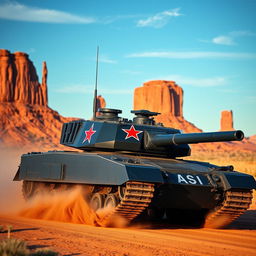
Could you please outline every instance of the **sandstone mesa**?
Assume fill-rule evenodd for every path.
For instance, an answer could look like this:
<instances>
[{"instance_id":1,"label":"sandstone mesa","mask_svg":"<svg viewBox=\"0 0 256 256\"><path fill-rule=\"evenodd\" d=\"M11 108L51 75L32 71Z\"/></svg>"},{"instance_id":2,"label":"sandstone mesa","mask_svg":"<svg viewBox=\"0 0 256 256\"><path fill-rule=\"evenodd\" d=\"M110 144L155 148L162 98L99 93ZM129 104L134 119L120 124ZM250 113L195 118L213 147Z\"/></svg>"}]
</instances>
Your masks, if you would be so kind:
<instances>
[{"instance_id":1,"label":"sandstone mesa","mask_svg":"<svg viewBox=\"0 0 256 256\"><path fill-rule=\"evenodd\" d=\"M32 62L28 59L28 54L20 52L16 52L13 54L6 50L0 50L0 102L12 102L26 104L36 105L47 106L48 102L47 89L47 69L46 62L43 62L42 83L39 83L37 74L34 66Z\"/></svg>"},{"instance_id":2,"label":"sandstone mesa","mask_svg":"<svg viewBox=\"0 0 256 256\"><path fill-rule=\"evenodd\" d=\"M198 128L193 124L184 119L183 114L183 89L179 86L173 81L155 80L144 83L142 87L135 88L134 93L134 110L145 109L155 112L162 113L154 118L156 121L164 124L164 126L177 128L182 130L185 132L202 132L202 130Z\"/></svg>"},{"instance_id":3,"label":"sandstone mesa","mask_svg":"<svg viewBox=\"0 0 256 256\"><path fill-rule=\"evenodd\" d=\"M106 102L104 98L100 95L98 95L97 98L97 104L96 109L98 110L100 108L105 108L106 106ZM101 113L98 112L96 112L96 116L97 116Z\"/></svg>"},{"instance_id":4,"label":"sandstone mesa","mask_svg":"<svg viewBox=\"0 0 256 256\"><path fill-rule=\"evenodd\" d=\"M142 85L144 86L135 88L134 93L134 110L143 109L147 109L151 111L162 113L155 118L157 122L163 123L163 125L169 127L173 127L189 133L198 132L202 132L202 130L186 120L183 115L183 92L182 88L173 81L157 80L152 81L148 81ZM252 140L246 139L242 141L210 143L195 144L191 145L193 150L200 151L223 151L242 150L256 151L256 144L254 144ZM223 111L221 118L221 130L224 131L230 130L234 130L233 125L233 115L232 111Z\"/></svg>"},{"instance_id":5,"label":"sandstone mesa","mask_svg":"<svg viewBox=\"0 0 256 256\"><path fill-rule=\"evenodd\" d=\"M220 129L222 131L229 131L234 130L233 121L233 114L232 110L228 111L229 110L225 110L221 112Z\"/></svg>"},{"instance_id":6,"label":"sandstone mesa","mask_svg":"<svg viewBox=\"0 0 256 256\"><path fill-rule=\"evenodd\" d=\"M39 84L37 73L32 61L29 58L28 54L20 52L17 52L13 54L6 50L0 50L0 143L6 146L20 147L26 145L39 145L47 148L59 146L59 140L62 124L71 120L70 118L65 118L48 106L47 81L47 74L48 74L46 62L43 62L42 78L42 82Z\"/></svg>"}]
</instances>

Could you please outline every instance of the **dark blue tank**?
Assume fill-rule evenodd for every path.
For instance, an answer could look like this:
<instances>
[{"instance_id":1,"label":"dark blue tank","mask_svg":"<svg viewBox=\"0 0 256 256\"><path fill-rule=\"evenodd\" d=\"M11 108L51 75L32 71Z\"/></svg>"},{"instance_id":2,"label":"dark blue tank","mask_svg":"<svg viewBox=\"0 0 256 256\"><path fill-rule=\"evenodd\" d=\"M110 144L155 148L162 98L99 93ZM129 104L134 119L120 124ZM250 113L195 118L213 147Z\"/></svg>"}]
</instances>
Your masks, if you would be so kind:
<instances>
[{"instance_id":1,"label":"dark blue tank","mask_svg":"<svg viewBox=\"0 0 256 256\"><path fill-rule=\"evenodd\" d=\"M178 129L163 127L163 125L155 122L153 117L159 113L143 110L131 111L135 116L132 121L118 116L122 110L104 108L99 110L100 115L92 120L80 120L67 123L63 125L60 144L76 149L76 151L63 151L35 152L22 155L20 165L14 180L23 180L23 195L28 199L41 190L56 190L74 186L78 184L84 189L90 192L87 199L94 210L101 208L112 206L112 214L109 214L105 221L109 220L113 214L118 214L130 221L139 218L159 219L166 217L172 222L184 224L215 225L223 216L227 220L225 224L229 223L242 214L249 208L252 198L252 190L256 188L256 183L253 176L234 171L232 166L218 166L203 162L182 160L177 158L191 155L189 144L198 143L242 140L244 136L243 131L235 131L204 133L182 133Z\"/></svg>"}]
</instances>

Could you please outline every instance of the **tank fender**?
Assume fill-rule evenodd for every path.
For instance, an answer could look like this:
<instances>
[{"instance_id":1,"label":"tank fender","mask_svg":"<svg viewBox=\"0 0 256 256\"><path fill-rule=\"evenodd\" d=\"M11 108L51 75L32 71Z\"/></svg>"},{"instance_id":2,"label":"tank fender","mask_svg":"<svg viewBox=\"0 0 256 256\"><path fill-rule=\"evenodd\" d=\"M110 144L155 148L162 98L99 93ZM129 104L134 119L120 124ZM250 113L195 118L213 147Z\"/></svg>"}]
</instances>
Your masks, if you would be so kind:
<instances>
[{"instance_id":1,"label":"tank fender","mask_svg":"<svg viewBox=\"0 0 256 256\"><path fill-rule=\"evenodd\" d=\"M20 181L21 180L20 177L20 165L13 179L13 181Z\"/></svg>"},{"instance_id":2,"label":"tank fender","mask_svg":"<svg viewBox=\"0 0 256 256\"><path fill-rule=\"evenodd\" d=\"M253 176L247 174L236 172L229 172L223 173L223 171L220 175L220 172L218 175L220 178L223 185L224 190L236 189L248 189L246 190L256 189L256 182Z\"/></svg>"},{"instance_id":3,"label":"tank fender","mask_svg":"<svg viewBox=\"0 0 256 256\"><path fill-rule=\"evenodd\" d=\"M28 180L46 182L58 182L88 184L120 185L128 181L152 182L159 183L164 183L161 169L150 165L138 165L111 159L109 156L98 154L94 154L71 152L60 152L52 152L22 155L20 169L16 175L19 180Z\"/></svg>"},{"instance_id":4,"label":"tank fender","mask_svg":"<svg viewBox=\"0 0 256 256\"><path fill-rule=\"evenodd\" d=\"M128 177L129 180L132 181L150 182L157 183L164 183L162 172L160 169L153 166L142 166L130 165L126 165L126 170Z\"/></svg>"}]
</instances>

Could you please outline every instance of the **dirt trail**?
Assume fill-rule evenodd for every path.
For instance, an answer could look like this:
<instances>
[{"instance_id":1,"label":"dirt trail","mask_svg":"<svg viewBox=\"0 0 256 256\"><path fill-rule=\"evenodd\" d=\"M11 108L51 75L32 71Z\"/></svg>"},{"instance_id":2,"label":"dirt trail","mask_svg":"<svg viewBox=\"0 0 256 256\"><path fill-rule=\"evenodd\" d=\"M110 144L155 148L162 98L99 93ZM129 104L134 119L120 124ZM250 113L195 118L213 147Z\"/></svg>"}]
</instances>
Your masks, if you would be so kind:
<instances>
[{"instance_id":1,"label":"dirt trail","mask_svg":"<svg viewBox=\"0 0 256 256\"><path fill-rule=\"evenodd\" d=\"M50 247L64 255L76 255L119 256L162 255L171 255L175 256L188 255L202 256L207 255L230 256L234 255L252 256L256 255L256 211L249 211L225 229L195 229L173 228L169 227L164 224L158 225L149 225L149 227L139 228L135 226L127 228L111 228L95 227L86 225L56 222L52 221L28 219L14 216L0 216L0 225L12 225L13 229L12 236L18 238L25 239L31 248ZM1 233L0 239L6 237L6 233Z\"/></svg>"}]
</instances>

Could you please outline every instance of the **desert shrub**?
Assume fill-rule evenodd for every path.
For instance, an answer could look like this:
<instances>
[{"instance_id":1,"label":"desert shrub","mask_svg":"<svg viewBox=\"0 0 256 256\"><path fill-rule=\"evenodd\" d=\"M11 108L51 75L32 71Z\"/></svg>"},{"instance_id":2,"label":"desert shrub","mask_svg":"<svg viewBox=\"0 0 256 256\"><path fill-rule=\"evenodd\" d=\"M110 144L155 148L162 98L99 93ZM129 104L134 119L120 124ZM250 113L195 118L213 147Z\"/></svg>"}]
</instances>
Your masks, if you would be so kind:
<instances>
[{"instance_id":1,"label":"desert shrub","mask_svg":"<svg viewBox=\"0 0 256 256\"><path fill-rule=\"evenodd\" d=\"M11 233L12 227L13 229L12 225L7 225L7 235L8 239L10 239Z\"/></svg>"},{"instance_id":2,"label":"desert shrub","mask_svg":"<svg viewBox=\"0 0 256 256\"><path fill-rule=\"evenodd\" d=\"M45 249L41 249L35 250L37 251L30 254L32 256L56 256L60 255L58 253L46 248Z\"/></svg>"},{"instance_id":3,"label":"desert shrub","mask_svg":"<svg viewBox=\"0 0 256 256\"><path fill-rule=\"evenodd\" d=\"M0 255L3 256L27 256L29 252L27 249L26 244L25 242L17 239L5 239L7 240L3 240L0 244Z\"/></svg>"},{"instance_id":4,"label":"desert shrub","mask_svg":"<svg viewBox=\"0 0 256 256\"><path fill-rule=\"evenodd\" d=\"M59 254L47 248L43 249L39 249L34 252L30 252L27 248L27 246L25 242L21 240L17 239L5 239L7 240L3 240L0 244L0 256L59 256Z\"/></svg>"}]
</instances>

